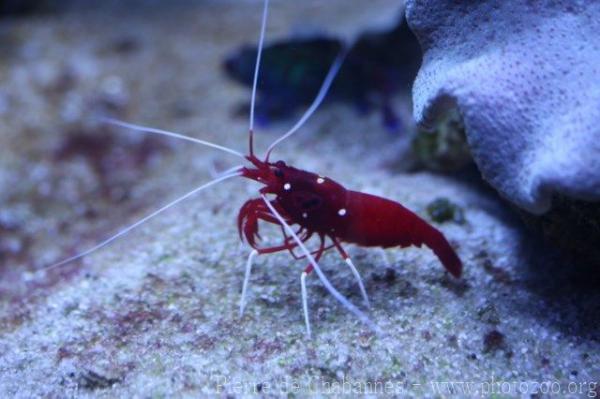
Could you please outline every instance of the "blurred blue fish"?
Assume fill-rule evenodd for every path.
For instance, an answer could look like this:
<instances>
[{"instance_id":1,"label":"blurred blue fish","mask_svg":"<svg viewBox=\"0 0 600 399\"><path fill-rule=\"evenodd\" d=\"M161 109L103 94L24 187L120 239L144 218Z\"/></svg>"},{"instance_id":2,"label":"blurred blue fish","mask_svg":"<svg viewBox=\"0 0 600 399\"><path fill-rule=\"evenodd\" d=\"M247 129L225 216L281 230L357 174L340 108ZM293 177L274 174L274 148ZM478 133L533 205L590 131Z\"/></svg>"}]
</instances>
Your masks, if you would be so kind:
<instances>
[{"instance_id":1,"label":"blurred blue fish","mask_svg":"<svg viewBox=\"0 0 600 399\"><path fill-rule=\"evenodd\" d=\"M389 130L395 132L400 131L402 124L391 104L391 99L396 93L409 93L421 61L421 51L417 40L402 18L397 25L389 31L382 33L369 33L361 35L350 50L327 97L326 102L344 102L353 104L362 113L367 113L376 108L381 113L383 125ZM295 38L270 44L263 49L262 74L259 82L256 115L259 122L265 124L273 120L289 117L298 109L311 103L329 69L331 64L342 48L342 40L331 37L315 37L311 38ZM253 46L244 46L225 59L223 66L228 76L247 87L251 87L257 48ZM245 105L244 112L249 108Z\"/></svg>"}]
</instances>

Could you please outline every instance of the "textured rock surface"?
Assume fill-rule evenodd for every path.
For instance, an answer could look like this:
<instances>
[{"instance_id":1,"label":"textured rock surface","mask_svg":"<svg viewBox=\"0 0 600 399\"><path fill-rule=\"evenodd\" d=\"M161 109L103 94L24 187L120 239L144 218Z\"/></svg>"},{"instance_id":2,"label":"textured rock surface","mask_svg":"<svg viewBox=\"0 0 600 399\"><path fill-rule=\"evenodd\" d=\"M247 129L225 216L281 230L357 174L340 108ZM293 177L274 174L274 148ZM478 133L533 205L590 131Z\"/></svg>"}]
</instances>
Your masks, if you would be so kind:
<instances>
[{"instance_id":1,"label":"textured rock surface","mask_svg":"<svg viewBox=\"0 0 600 399\"><path fill-rule=\"evenodd\" d=\"M473 156L484 176L500 193L523 209L536 213L547 211L553 194L589 200L600 200L600 85L597 80L600 73L600 3L585 1L511 1L493 0L487 1L409 0L406 9L409 23L424 47L424 62L413 89L414 113L417 120L426 123L437 117L444 108L456 105L463 116Z\"/></svg>"},{"instance_id":2,"label":"textured rock surface","mask_svg":"<svg viewBox=\"0 0 600 399\"><path fill-rule=\"evenodd\" d=\"M231 110L249 94L218 74L220 62L233 48L257 34L259 4L202 2L195 8L166 8L157 13L121 10L119 18L87 13L10 22L9 46L0 47L0 151L0 237L10 251L0 264L0 397L155 397L194 396L226 390L232 394L297 390L299 394L341 392L344 380L357 390L381 393L385 383L395 392L418 396L448 396L450 387L443 381L472 382L474 386L455 385L452 390L472 389L459 397L492 391L491 382L507 382L516 390L521 382L553 383L565 392L574 382L583 395L591 393L600 374L598 282L536 250L497 202L456 181L426 173L399 176L384 168L384 158L397 156L397 146L381 128L377 116L359 119L351 108L329 107L275 153L297 166L325 173L350 187L396 199L422 215L433 198L445 197L464 210L465 222L439 224L465 262L465 279L458 282L447 277L430 251L418 249L388 250L387 262L377 250L350 249L372 298L372 317L389 335L376 337L328 296L316 279L308 282L315 340L306 342L300 305L299 276L305 265L284 254L259 259L253 273L248 307L243 318L236 316L247 249L240 246L235 227L235 214L245 199L256 195L257 185L238 181L224 183L173 210L80 263L46 273L36 269L100 239L109 232L211 178L211 170L231 167L235 161L219 153L178 143L145 143L139 136L99 129L81 122L86 116L107 108L129 120L185 132L241 149L246 145L246 120L232 118ZM335 286L358 304L361 298L349 272L334 255L324 257L323 266ZM274 2L271 30L280 34L299 11L294 2ZM275 125L256 136L261 149L292 122ZM80 155L61 158L57 154L76 148ZM102 172L105 164L113 164L112 173ZM113 137L106 142L91 137Z\"/></svg>"}]
</instances>

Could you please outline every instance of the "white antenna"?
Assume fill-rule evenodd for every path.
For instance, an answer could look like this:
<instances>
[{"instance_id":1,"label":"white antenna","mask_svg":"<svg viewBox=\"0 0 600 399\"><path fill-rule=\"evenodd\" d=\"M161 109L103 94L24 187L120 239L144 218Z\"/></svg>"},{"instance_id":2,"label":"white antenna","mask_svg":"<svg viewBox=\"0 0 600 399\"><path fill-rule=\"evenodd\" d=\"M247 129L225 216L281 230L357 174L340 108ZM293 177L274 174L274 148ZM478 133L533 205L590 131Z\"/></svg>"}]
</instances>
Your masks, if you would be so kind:
<instances>
[{"instance_id":1,"label":"white antenna","mask_svg":"<svg viewBox=\"0 0 600 399\"><path fill-rule=\"evenodd\" d=\"M253 85L251 97L251 101L249 123L249 152L252 157L254 155L253 146L253 139L254 119L256 95L259 72L262 52L264 44L264 40L268 13L269 0L265 0L264 3L261 27L254 73L253 81Z\"/></svg>"},{"instance_id":2,"label":"white antenna","mask_svg":"<svg viewBox=\"0 0 600 399\"><path fill-rule=\"evenodd\" d=\"M268 160L270 154L276 145L277 145L295 133L315 112L325 97L345 58L348 52L348 47L344 47L334 61L328 72L316 97L311 105L297 123L286 133L273 142L268 148L267 150L265 159Z\"/></svg>"},{"instance_id":3,"label":"white antenna","mask_svg":"<svg viewBox=\"0 0 600 399\"><path fill-rule=\"evenodd\" d=\"M216 144L203 140L181 134L174 132L149 127L130 123L110 118L100 118L100 121L105 123L130 129L146 133L156 134L188 141L220 150L237 156L245 159L245 157L242 153L224 146Z\"/></svg>"},{"instance_id":4,"label":"white antenna","mask_svg":"<svg viewBox=\"0 0 600 399\"><path fill-rule=\"evenodd\" d=\"M206 183L171 202L154 212L139 220L133 224L121 230L109 238L89 249L85 251L59 262L41 269L42 270L49 270L81 258L94 252L104 247L147 221L177 204L197 193L207 188L224 180L241 175L241 173L236 173L223 176Z\"/></svg>"}]
</instances>

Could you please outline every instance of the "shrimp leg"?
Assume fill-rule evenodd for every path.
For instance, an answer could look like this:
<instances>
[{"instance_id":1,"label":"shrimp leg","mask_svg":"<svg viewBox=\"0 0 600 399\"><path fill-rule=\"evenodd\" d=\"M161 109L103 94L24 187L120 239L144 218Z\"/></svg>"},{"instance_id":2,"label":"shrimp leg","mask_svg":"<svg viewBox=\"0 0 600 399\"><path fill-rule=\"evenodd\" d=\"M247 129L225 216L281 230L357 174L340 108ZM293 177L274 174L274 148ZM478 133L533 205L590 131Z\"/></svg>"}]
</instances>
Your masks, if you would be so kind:
<instances>
[{"instance_id":1,"label":"shrimp leg","mask_svg":"<svg viewBox=\"0 0 600 399\"><path fill-rule=\"evenodd\" d=\"M335 237L331 237L333 244L342 258L350 268L357 282L366 307L370 309L370 302L365 288L361 277L357 269L353 263L351 258L343 248L340 243Z\"/></svg>"},{"instance_id":2,"label":"shrimp leg","mask_svg":"<svg viewBox=\"0 0 600 399\"><path fill-rule=\"evenodd\" d=\"M295 258L296 256L293 250L298 244L295 242L291 242L286 239L281 245L264 248L258 248L254 246L247 259L244 276L244 280L243 282L239 308L239 316L242 317L246 304L247 304L246 299L254 258L258 255L262 254L273 253L288 250ZM281 225L279 221L270 214L268 214L261 212L257 212L256 217L261 220L274 224ZM312 234L307 234L302 237L302 242L308 241Z\"/></svg>"},{"instance_id":3,"label":"shrimp leg","mask_svg":"<svg viewBox=\"0 0 600 399\"><path fill-rule=\"evenodd\" d=\"M302 273L300 278L301 284L301 288L302 304L307 334L310 339L311 336L311 329L309 316L308 309L308 305L306 283L306 277L312 272L313 268L312 262L309 264ZM322 235L319 240L321 240L319 249L314 257L314 261L318 262L322 255L325 250L325 241Z\"/></svg>"}]
</instances>

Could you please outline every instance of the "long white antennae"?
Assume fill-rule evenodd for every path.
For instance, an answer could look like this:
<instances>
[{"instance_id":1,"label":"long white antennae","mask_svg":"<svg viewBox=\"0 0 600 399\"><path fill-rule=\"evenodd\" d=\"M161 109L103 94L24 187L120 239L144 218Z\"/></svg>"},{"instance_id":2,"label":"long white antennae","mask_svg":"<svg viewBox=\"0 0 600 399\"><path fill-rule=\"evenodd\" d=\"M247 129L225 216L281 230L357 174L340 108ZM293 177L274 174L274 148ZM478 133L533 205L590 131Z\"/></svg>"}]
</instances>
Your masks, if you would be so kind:
<instances>
[{"instance_id":1,"label":"long white antennae","mask_svg":"<svg viewBox=\"0 0 600 399\"><path fill-rule=\"evenodd\" d=\"M206 183L171 202L154 212L141 219L135 223L121 230L120 231L104 241L85 251L62 261L42 269L40 270L49 270L81 258L104 247L147 221L195 194L203 190L224 180L241 175L241 173L236 173L217 178L207 183Z\"/></svg>"},{"instance_id":2,"label":"long white antennae","mask_svg":"<svg viewBox=\"0 0 600 399\"><path fill-rule=\"evenodd\" d=\"M253 81L253 85L251 97L251 101L249 123L249 152L252 157L254 155L253 148L253 139L254 119L256 95L259 72L262 52L264 45L264 41L268 12L269 0L265 0L264 3L260 34L257 52Z\"/></svg>"},{"instance_id":3,"label":"long white antennae","mask_svg":"<svg viewBox=\"0 0 600 399\"><path fill-rule=\"evenodd\" d=\"M235 172L240 172L243 167L243 165L238 165L233 167L232 167L224 171L217 173L212 177L217 178L227 175L229 175Z\"/></svg>"},{"instance_id":4,"label":"long white antennae","mask_svg":"<svg viewBox=\"0 0 600 399\"><path fill-rule=\"evenodd\" d=\"M268 148L267 150L265 159L268 160L270 154L274 148L274 147L295 133L315 112L325 97L345 58L348 52L348 47L344 47L335 59L328 72L316 97L311 105L297 123L286 133L273 142Z\"/></svg>"},{"instance_id":5,"label":"long white antennae","mask_svg":"<svg viewBox=\"0 0 600 399\"><path fill-rule=\"evenodd\" d=\"M264 194L260 194L263 200L272 213L286 230L294 239L312 265L319 278L325 287L330 293L333 296L345 307L354 314L364 323L376 332L378 333L382 333L381 329L374 324L367 316L348 300L338 291L337 291L329 281L310 252L302 242L291 227L285 221L271 204Z\"/></svg>"},{"instance_id":6,"label":"long white antennae","mask_svg":"<svg viewBox=\"0 0 600 399\"><path fill-rule=\"evenodd\" d=\"M109 124L138 131L166 136L192 142L220 150L237 156L242 158L246 158L243 154L235 150L203 140L184 135L174 132L149 127L130 123L110 118L103 118L99 121Z\"/></svg>"}]
</instances>

